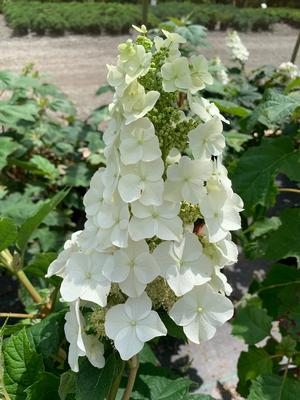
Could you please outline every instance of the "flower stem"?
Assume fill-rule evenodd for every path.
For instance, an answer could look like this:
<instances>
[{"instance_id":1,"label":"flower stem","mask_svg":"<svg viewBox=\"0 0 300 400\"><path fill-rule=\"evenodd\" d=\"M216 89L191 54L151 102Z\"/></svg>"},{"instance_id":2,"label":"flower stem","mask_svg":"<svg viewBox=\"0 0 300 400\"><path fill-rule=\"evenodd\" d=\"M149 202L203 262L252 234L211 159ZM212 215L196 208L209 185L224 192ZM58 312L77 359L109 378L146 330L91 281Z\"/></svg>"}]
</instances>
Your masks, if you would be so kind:
<instances>
[{"instance_id":1,"label":"flower stem","mask_svg":"<svg viewBox=\"0 0 300 400\"><path fill-rule=\"evenodd\" d=\"M300 194L300 189L292 188L279 188L279 191L282 192L289 192L296 193Z\"/></svg>"},{"instance_id":2,"label":"flower stem","mask_svg":"<svg viewBox=\"0 0 300 400\"><path fill-rule=\"evenodd\" d=\"M42 317L38 314L33 314L19 313L15 313L3 312L5 313L0 313L0 318L20 318L24 319L27 318L29 319L40 318Z\"/></svg>"},{"instance_id":3,"label":"flower stem","mask_svg":"<svg viewBox=\"0 0 300 400\"><path fill-rule=\"evenodd\" d=\"M125 363L123 363L120 372L115 379L110 390L107 400L115 400L117 395L118 390L120 385L123 374L124 373Z\"/></svg>"},{"instance_id":4,"label":"flower stem","mask_svg":"<svg viewBox=\"0 0 300 400\"><path fill-rule=\"evenodd\" d=\"M138 355L134 355L128 362L128 366L129 364L130 371L127 384L122 400L130 400L130 397L132 392L136 377L139 366L139 362Z\"/></svg>"},{"instance_id":5,"label":"flower stem","mask_svg":"<svg viewBox=\"0 0 300 400\"><path fill-rule=\"evenodd\" d=\"M34 301L36 303L40 303L42 302L42 298L29 280L25 274L22 270L18 270L20 271L16 271L15 274L17 277L27 290Z\"/></svg>"}]
</instances>

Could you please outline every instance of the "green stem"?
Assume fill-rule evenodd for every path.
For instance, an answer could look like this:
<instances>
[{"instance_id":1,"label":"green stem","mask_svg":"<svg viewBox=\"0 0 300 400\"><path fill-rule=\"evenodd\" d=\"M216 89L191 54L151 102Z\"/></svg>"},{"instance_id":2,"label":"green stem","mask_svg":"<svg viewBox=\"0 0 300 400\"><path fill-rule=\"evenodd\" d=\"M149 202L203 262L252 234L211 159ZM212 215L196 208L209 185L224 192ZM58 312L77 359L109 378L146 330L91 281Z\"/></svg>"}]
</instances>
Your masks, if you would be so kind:
<instances>
[{"instance_id":1,"label":"green stem","mask_svg":"<svg viewBox=\"0 0 300 400\"><path fill-rule=\"evenodd\" d=\"M32 298L36 303L40 303L42 302L42 298L27 277L23 270L19 270L14 273L27 290Z\"/></svg>"},{"instance_id":2,"label":"green stem","mask_svg":"<svg viewBox=\"0 0 300 400\"><path fill-rule=\"evenodd\" d=\"M139 362L138 355L134 355L128 362L128 363L130 370L127 384L122 400L130 400L130 397L133 389L139 366Z\"/></svg>"},{"instance_id":3,"label":"green stem","mask_svg":"<svg viewBox=\"0 0 300 400\"><path fill-rule=\"evenodd\" d=\"M108 396L107 400L115 400L117 395L118 390L120 385L123 374L124 373L125 363L123 363L122 366L120 373L118 374L113 383Z\"/></svg>"},{"instance_id":4,"label":"green stem","mask_svg":"<svg viewBox=\"0 0 300 400\"><path fill-rule=\"evenodd\" d=\"M282 283L276 284L271 285L260 288L256 291L256 293L260 293L262 291L272 289L274 288L287 286L291 285L300 284L300 280L296 280L296 281Z\"/></svg>"}]
</instances>

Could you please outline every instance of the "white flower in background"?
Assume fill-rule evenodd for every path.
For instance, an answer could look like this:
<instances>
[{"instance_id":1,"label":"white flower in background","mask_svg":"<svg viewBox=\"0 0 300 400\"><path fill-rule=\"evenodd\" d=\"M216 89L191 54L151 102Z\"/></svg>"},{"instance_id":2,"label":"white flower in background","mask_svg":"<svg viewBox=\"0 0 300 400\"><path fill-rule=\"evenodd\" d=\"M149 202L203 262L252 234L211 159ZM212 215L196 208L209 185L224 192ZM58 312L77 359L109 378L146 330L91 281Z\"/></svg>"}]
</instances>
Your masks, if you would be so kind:
<instances>
[{"instance_id":1,"label":"white flower in background","mask_svg":"<svg viewBox=\"0 0 300 400\"><path fill-rule=\"evenodd\" d=\"M64 245L64 249L60 252L57 258L49 265L48 270L46 276L46 278L50 278L51 276L56 275L63 278L65 275L65 267L67 262L69 258L72 254L73 253L80 251L80 248L78 240L79 237L82 232L81 230L78 231L73 233L71 237L71 239L67 240Z\"/></svg>"},{"instance_id":2,"label":"white flower in background","mask_svg":"<svg viewBox=\"0 0 300 400\"><path fill-rule=\"evenodd\" d=\"M161 152L158 139L155 134L155 130L153 125L148 118L142 118L124 127L121 134L120 152L120 156L121 160L124 165L135 164L140 161L146 162L155 160L161 157Z\"/></svg>"},{"instance_id":3,"label":"white flower in background","mask_svg":"<svg viewBox=\"0 0 300 400\"><path fill-rule=\"evenodd\" d=\"M129 213L128 204L124 202L119 198L116 197L115 201L114 201L109 204L105 204L97 215L95 219L94 224L99 227L106 231L105 234L109 239L110 245L114 245L120 247L127 247L128 235L128 227L130 214Z\"/></svg>"},{"instance_id":4,"label":"white flower in background","mask_svg":"<svg viewBox=\"0 0 300 400\"><path fill-rule=\"evenodd\" d=\"M231 31L233 32L229 32L226 41L226 43L228 47L231 51L232 58L233 60L237 60L243 64L247 61L249 57L249 53L246 47L245 47L236 31Z\"/></svg>"},{"instance_id":5,"label":"white flower in background","mask_svg":"<svg viewBox=\"0 0 300 400\"><path fill-rule=\"evenodd\" d=\"M153 108L159 97L160 93L156 91L148 91L146 94L144 87L136 81L133 81L125 90L120 100L123 110L123 114L126 120L126 125L138 119L143 117Z\"/></svg>"},{"instance_id":6,"label":"white flower in background","mask_svg":"<svg viewBox=\"0 0 300 400\"><path fill-rule=\"evenodd\" d=\"M162 82L163 88L165 92L173 92L177 90L188 90L192 86L192 82L190 74L189 66L187 58L183 57L180 57L171 62L167 62L162 66L161 71L163 81Z\"/></svg>"},{"instance_id":7,"label":"white flower in background","mask_svg":"<svg viewBox=\"0 0 300 400\"><path fill-rule=\"evenodd\" d=\"M261 8L263 9L267 9L267 7L268 7L266 3L261 3Z\"/></svg>"},{"instance_id":8,"label":"white flower in background","mask_svg":"<svg viewBox=\"0 0 300 400\"><path fill-rule=\"evenodd\" d=\"M100 168L93 176L90 183L90 187L86 193L83 199L83 203L85 207L85 212L88 217L95 216L101 209L104 203L104 195L103 195L105 187L102 181L103 171L104 173L104 168Z\"/></svg>"},{"instance_id":9,"label":"white flower in background","mask_svg":"<svg viewBox=\"0 0 300 400\"><path fill-rule=\"evenodd\" d=\"M229 124L229 121L225 119L223 115L220 112L216 105L208 100L202 97L193 97L189 92L188 95L188 99L190 108L193 113L200 117L203 122L207 122L212 119L212 118L217 117L222 121Z\"/></svg>"},{"instance_id":10,"label":"white flower in background","mask_svg":"<svg viewBox=\"0 0 300 400\"><path fill-rule=\"evenodd\" d=\"M122 167L122 176L119 182L118 189L122 200L128 203L139 199L142 204L147 205L160 205L162 202L164 183L162 177L164 170L164 164L160 158L151 162L140 162L133 166Z\"/></svg>"},{"instance_id":11,"label":"white flower in background","mask_svg":"<svg viewBox=\"0 0 300 400\"><path fill-rule=\"evenodd\" d=\"M209 283L216 292L219 292L223 295L227 295L227 296L231 295L232 291L232 287L228 284L226 276L221 272L221 267L217 266L214 267L214 272L211 277L211 281Z\"/></svg>"},{"instance_id":12,"label":"white flower in background","mask_svg":"<svg viewBox=\"0 0 300 400\"><path fill-rule=\"evenodd\" d=\"M144 241L135 242L130 240L126 249L122 249L115 252L109 263L105 264L103 273L110 281L119 283L120 288L124 293L130 297L139 297L144 291L147 284L151 282L159 275L160 269L153 255L149 253L149 248L146 242Z\"/></svg>"},{"instance_id":13,"label":"white flower in background","mask_svg":"<svg viewBox=\"0 0 300 400\"><path fill-rule=\"evenodd\" d=\"M278 69L278 71L287 75L289 79L293 80L300 76L300 71L297 65L296 65L291 62L285 62L281 63Z\"/></svg>"},{"instance_id":14,"label":"white flower in background","mask_svg":"<svg viewBox=\"0 0 300 400\"><path fill-rule=\"evenodd\" d=\"M216 56L211 61L213 66L215 70L214 74L217 79L224 85L227 85L229 82L229 78L226 67L223 65L221 60L220 57Z\"/></svg>"},{"instance_id":15,"label":"white flower in background","mask_svg":"<svg viewBox=\"0 0 300 400\"><path fill-rule=\"evenodd\" d=\"M219 156L225 148L225 138L222 133L223 129L222 123L218 117L215 117L203 124L201 124L194 129L189 132L189 136L190 146L193 155L195 159L210 159L212 155L215 156Z\"/></svg>"},{"instance_id":16,"label":"white flower in background","mask_svg":"<svg viewBox=\"0 0 300 400\"><path fill-rule=\"evenodd\" d=\"M162 276L166 279L168 284L177 296L181 296L190 291L196 285L201 285L209 281L213 272L213 265L207 257L203 253L201 244L195 234L191 233L185 233L182 240L179 242L164 242L157 246L153 253L161 269Z\"/></svg>"},{"instance_id":17,"label":"white flower in background","mask_svg":"<svg viewBox=\"0 0 300 400\"><path fill-rule=\"evenodd\" d=\"M176 302L169 312L170 316L178 325L183 327L184 332L189 340L198 344L202 341L211 339L215 335L216 329L222 325L233 316L233 306L229 299L222 295L215 292L209 284L206 284L196 287L190 292L186 294Z\"/></svg>"},{"instance_id":18,"label":"white flower in background","mask_svg":"<svg viewBox=\"0 0 300 400\"><path fill-rule=\"evenodd\" d=\"M151 301L145 293L141 296L136 298L130 298L123 304L115 305L108 310L105 320L105 331L107 336L114 341L115 346L123 360L127 360L142 350L144 343L156 337L167 335L167 330L156 312L151 310Z\"/></svg>"},{"instance_id":19,"label":"white flower in background","mask_svg":"<svg viewBox=\"0 0 300 400\"><path fill-rule=\"evenodd\" d=\"M106 306L107 296L110 290L110 283L104 276L102 272L105 263L111 254L94 252L88 255L83 253L73 253L70 257L66 264L66 269L64 278L60 290L63 301L72 302L79 299L90 301L103 307Z\"/></svg>"},{"instance_id":20,"label":"white flower in background","mask_svg":"<svg viewBox=\"0 0 300 400\"><path fill-rule=\"evenodd\" d=\"M212 175L212 163L207 160L192 160L186 156L182 156L178 164L174 164L168 167L167 172L167 180L165 184L165 200L178 201L185 200L193 204L198 204L200 200L206 193L204 182Z\"/></svg>"},{"instance_id":21,"label":"white flower in background","mask_svg":"<svg viewBox=\"0 0 300 400\"><path fill-rule=\"evenodd\" d=\"M83 332L84 326L84 319L79 309L80 303L77 301L70 303L70 311L66 313L65 318L66 322L64 327L66 338L70 345L68 356L68 361L71 368L74 372L79 372L78 359L79 357L86 356L92 365L98 368L103 368L105 364L104 353L104 347L95 336L88 335Z\"/></svg>"},{"instance_id":22,"label":"white flower in background","mask_svg":"<svg viewBox=\"0 0 300 400\"><path fill-rule=\"evenodd\" d=\"M132 239L136 241L155 236L164 240L180 240L182 233L182 220L178 217L179 209L179 202L178 204L165 201L161 206L145 206L138 202L133 203L131 209L133 216L131 219L129 226L129 233Z\"/></svg>"},{"instance_id":23,"label":"white flower in background","mask_svg":"<svg viewBox=\"0 0 300 400\"><path fill-rule=\"evenodd\" d=\"M190 92L194 94L200 90L204 89L206 85L210 85L213 84L213 79L212 75L208 72L208 63L204 56L200 55L196 56L192 56L190 60L190 73L191 75L192 85L190 89Z\"/></svg>"}]
</instances>

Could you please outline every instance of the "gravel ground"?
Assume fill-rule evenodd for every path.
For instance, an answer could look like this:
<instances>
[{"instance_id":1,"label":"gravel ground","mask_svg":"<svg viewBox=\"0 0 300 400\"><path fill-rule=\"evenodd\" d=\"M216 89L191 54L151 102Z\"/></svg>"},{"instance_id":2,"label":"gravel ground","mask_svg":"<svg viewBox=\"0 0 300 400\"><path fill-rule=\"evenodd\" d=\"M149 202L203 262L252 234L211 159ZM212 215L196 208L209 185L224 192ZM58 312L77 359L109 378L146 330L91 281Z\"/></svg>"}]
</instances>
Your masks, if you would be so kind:
<instances>
[{"instance_id":1,"label":"gravel ground","mask_svg":"<svg viewBox=\"0 0 300 400\"><path fill-rule=\"evenodd\" d=\"M109 97L97 99L95 93L98 87L105 83L106 77L106 64L115 63L117 52L117 45L129 36L112 36L66 35L62 37L39 37L35 36L11 37L11 31L6 25L2 15L0 15L0 68L7 68L18 72L28 63L34 63L36 68L47 76L49 80L57 85L69 96L76 106L81 116L87 116L91 110L97 107L100 102L108 101ZM282 62L289 60L297 37L297 31L285 25L279 25L274 28L274 33L259 33L241 34L242 39L252 54L246 68L252 69L266 63L278 65ZM204 49L202 53L210 57L218 54L225 63L229 61L225 46L225 32L209 32L208 38L213 47L209 49Z\"/></svg>"},{"instance_id":2,"label":"gravel ground","mask_svg":"<svg viewBox=\"0 0 300 400\"><path fill-rule=\"evenodd\" d=\"M115 62L118 44L129 36L107 36L67 35L63 37L38 37L34 36L18 37L12 37L10 29L6 26L2 16L0 16L0 68L10 69L18 72L28 63L34 62L36 68L48 77L47 79L58 86L69 96L76 106L80 115L84 117L102 102L109 102L109 95L98 98L94 95L98 87L105 83L106 75L106 64ZM192 345L181 345L176 348L169 360L173 365L189 364L194 378L202 384L200 391L211 394L218 399L224 399L240 400L234 389L237 380L236 365L240 352L246 348L242 341L230 336L230 325L226 324L211 341L204 343L200 346ZM279 65L281 62L289 60L297 37L298 31L284 25L276 25L273 33L253 33L240 35L251 54L250 59L247 65L248 70L267 64ZM229 280L234 286L234 298L240 298L247 288L252 277L254 271L265 265L259 263L255 264L242 260L234 268L228 271ZM228 55L225 49L225 32L209 32L208 38L213 47L202 51L208 57L219 55L225 63L229 62Z\"/></svg>"}]
</instances>

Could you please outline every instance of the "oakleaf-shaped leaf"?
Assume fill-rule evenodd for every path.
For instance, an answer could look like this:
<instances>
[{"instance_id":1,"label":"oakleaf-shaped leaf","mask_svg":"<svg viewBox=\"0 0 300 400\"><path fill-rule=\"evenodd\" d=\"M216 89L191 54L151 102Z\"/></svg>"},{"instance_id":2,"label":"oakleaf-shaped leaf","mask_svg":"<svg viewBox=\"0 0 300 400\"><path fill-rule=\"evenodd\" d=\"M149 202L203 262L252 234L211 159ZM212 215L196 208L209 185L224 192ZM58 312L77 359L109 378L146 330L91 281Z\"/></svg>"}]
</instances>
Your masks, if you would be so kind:
<instances>
[{"instance_id":1,"label":"oakleaf-shaped leaf","mask_svg":"<svg viewBox=\"0 0 300 400\"><path fill-rule=\"evenodd\" d=\"M37 354L35 350L30 345L25 329L23 329L16 334L10 337L4 341L4 349L3 353L4 357L4 384L7 392L11 400L25 400L26 396L25 389L32 385L34 383L39 380L41 374L44 370L44 367L41 355Z\"/></svg>"},{"instance_id":2,"label":"oakleaf-shaped leaf","mask_svg":"<svg viewBox=\"0 0 300 400\"><path fill-rule=\"evenodd\" d=\"M290 208L292 209L287 209L281 212L279 216L281 221L281 226L268 238L267 242L267 246L266 253L265 257L269 259L278 260L290 257L294 257L297 259L298 267L300 264L300 208Z\"/></svg>"},{"instance_id":3,"label":"oakleaf-shaped leaf","mask_svg":"<svg viewBox=\"0 0 300 400\"><path fill-rule=\"evenodd\" d=\"M255 344L263 339L269 335L271 330L272 324L271 326L272 319L265 310L252 305L245 305L247 306L238 309L237 314L235 318L232 322L232 334L243 338L247 344L251 345Z\"/></svg>"},{"instance_id":4,"label":"oakleaf-shaped leaf","mask_svg":"<svg viewBox=\"0 0 300 400\"><path fill-rule=\"evenodd\" d=\"M288 162L294 153L293 145L291 139L287 137L280 137L278 138L263 138L261 144L256 147L252 147L243 153L237 165L232 177L233 185L235 190L242 198L245 204L245 208L246 212L250 213L252 208L259 204L263 206L268 207L274 203L275 195L277 191L274 185L275 176L280 172L286 171Z\"/></svg>"},{"instance_id":5,"label":"oakleaf-shaped leaf","mask_svg":"<svg viewBox=\"0 0 300 400\"><path fill-rule=\"evenodd\" d=\"M295 400L299 398L300 390L300 381L292 378L273 375L262 375L257 378L252 384L248 398L248 400Z\"/></svg>"}]
</instances>

